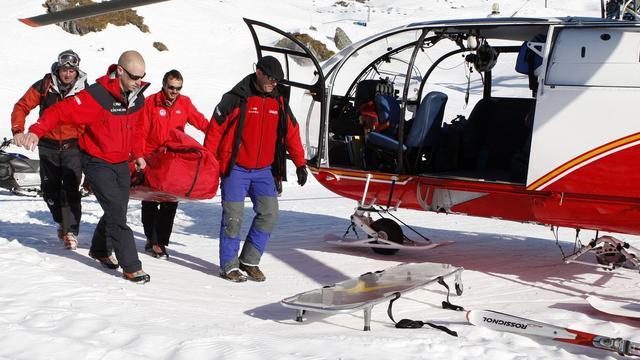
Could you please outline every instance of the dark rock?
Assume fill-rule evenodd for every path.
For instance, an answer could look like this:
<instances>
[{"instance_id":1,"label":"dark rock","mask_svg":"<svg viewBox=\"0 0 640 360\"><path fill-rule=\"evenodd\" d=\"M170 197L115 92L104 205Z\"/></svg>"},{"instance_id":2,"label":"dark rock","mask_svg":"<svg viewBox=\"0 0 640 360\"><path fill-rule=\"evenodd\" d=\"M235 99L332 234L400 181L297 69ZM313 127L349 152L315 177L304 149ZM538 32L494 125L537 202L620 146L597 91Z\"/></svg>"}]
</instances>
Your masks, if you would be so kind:
<instances>
[{"instance_id":1,"label":"dark rock","mask_svg":"<svg viewBox=\"0 0 640 360\"><path fill-rule=\"evenodd\" d=\"M334 39L336 46L339 50L341 50L348 46L352 44L352 42L345 32L339 27L337 27L335 32Z\"/></svg>"},{"instance_id":2,"label":"dark rock","mask_svg":"<svg viewBox=\"0 0 640 360\"><path fill-rule=\"evenodd\" d=\"M162 52L163 51L168 51L168 47L164 44L161 42L153 42L153 47L157 49L157 50Z\"/></svg>"}]
</instances>

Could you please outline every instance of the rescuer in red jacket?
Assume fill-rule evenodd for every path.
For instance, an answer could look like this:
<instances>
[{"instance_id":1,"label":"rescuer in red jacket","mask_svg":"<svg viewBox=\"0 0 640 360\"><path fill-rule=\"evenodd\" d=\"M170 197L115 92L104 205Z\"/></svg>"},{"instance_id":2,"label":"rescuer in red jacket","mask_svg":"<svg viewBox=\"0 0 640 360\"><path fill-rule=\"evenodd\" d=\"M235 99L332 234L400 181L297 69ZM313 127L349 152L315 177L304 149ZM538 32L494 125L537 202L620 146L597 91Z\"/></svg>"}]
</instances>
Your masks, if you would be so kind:
<instances>
[{"instance_id":1,"label":"rescuer in red jacket","mask_svg":"<svg viewBox=\"0 0 640 360\"><path fill-rule=\"evenodd\" d=\"M164 144L173 128L183 132L187 123L206 133L209 123L205 116L196 109L189 97L181 94L183 83L183 77L178 70L172 70L164 74L161 91L145 99L143 130L142 136L146 139L144 145L144 156L147 157ZM147 241L144 249L157 258L167 258L168 254L166 248L169 244L170 237L178 204L177 202L142 201L142 220ZM180 174L171 174L171 176L180 176Z\"/></svg>"},{"instance_id":2,"label":"rescuer in red jacket","mask_svg":"<svg viewBox=\"0 0 640 360\"><path fill-rule=\"evenodd\" d=\"M253 281L265 281L265 276L258 266L277 218L278 206L275 178L284 179L285 150L289 154L297 168L298 183L303 186L307 178L306 164L297 121L291 112L283 94L287 89L277 83L285 77L278 59L272 56L265 56L258 61L255 73L248 75L229 92L224 95L214 111L204 144L218 159L221 173L221 193L223 210L220 233L220 277L235 282L247 281L247 277L240 270L244 271ZM239 257L240 233L244 207L244 200L247 195L251 198L255 215Z\"/></svg>"},{"instance_id":3,"label":"rescuer in red jacket","mask_svg":"<svg viewBox=\"0 0 640 360\"><path fill-rule=\"evenodd\" d=\"M67 249L75 250L77 246L77 238L81 216L81 197L79 189L82 175L81 155L78 145L78 136L83 132L83 127L75 125L59 125L43 136L38 145L40 164L39 170L40 174L42 195L54 220L58 225L58 238L63 241ZM79 67L80 57L72 50L65 50L58 55L57 61L52 64L50 72L32 85L14 106L11 116L12 131L16 144L21 141L25 127L26 118L33 109L39 107L40 116L49 107L64 99L75 95L87 86L86 75Z\"/></svg>"},{"instance_id":4,"label":"rescuer in red jacket","mask_svg":"<svg viewBox=\"0 0 640 360\"><path fill-rule=\"evenodd\" d=\"M128 163L133 156L137 168L142 169L147 166L142 155L143 139L134 137L135 132L140 131L144 101L143 91L149 85L141 80L145 75L145 61L137 51L130 50L123 53L116 64L110 66L106 75L99 78L95 83L79 93L47 109L36 123L29 128L29 132L17 144L33 150L42 136L60 124L70 124L85 125L85 131L79 138L79 145L83 152L83 170L94 194L104 212L94 232L89 255L102 263L105 267L116 269L121 265L124 279L143 284L151 279L143 270L137 252L132 231L126 223L131 178ZM115 258L111 255L112 249L115 253Z\"/></svg>"}]
</instances>

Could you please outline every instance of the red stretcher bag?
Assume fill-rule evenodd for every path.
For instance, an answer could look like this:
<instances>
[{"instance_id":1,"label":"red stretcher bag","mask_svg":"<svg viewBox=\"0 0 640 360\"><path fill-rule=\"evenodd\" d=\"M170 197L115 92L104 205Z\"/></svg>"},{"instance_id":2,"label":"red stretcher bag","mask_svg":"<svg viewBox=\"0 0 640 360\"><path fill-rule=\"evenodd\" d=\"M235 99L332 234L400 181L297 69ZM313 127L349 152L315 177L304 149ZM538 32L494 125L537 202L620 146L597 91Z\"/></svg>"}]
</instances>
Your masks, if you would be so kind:
<instances>
[{"instance_id":1,"label":"red stretcher bag","mask_svg":"<svg viewBox=\"0 0 640 360\"><path fill-rule=\"evenodd\" d=\"M204 200L214 198L219 185L219 165L214 156L205 148L190 136L179 130L172 130L167 141L155 152L145 159L147 164L141 180L138 174L132 174L132 183L142 183L132 187L131 198L150 201Z\"/></svg>"}]
</instances>

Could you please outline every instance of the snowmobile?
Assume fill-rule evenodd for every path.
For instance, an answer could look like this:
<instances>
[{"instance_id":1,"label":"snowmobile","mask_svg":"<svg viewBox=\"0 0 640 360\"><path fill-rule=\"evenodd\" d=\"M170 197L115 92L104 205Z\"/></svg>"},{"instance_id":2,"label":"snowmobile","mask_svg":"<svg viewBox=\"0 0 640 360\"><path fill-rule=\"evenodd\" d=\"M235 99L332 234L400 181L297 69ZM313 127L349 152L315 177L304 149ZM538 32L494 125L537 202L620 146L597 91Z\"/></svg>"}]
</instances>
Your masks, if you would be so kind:
<instances>
[{"instance_id":1,"label":"snowmobile","mask_svg":"<svg viewBox=\"0 0 640 360\"><path fill-rule=\"evenodd\" d=\"M14 194L24 196L38 196L41 194L39 173L40 163L38 159L30 159L21 154L5 152L5 150L12 143L12 139L4 139L0 146L0 187L8 190Z\"/></svg>"}]
</instances>

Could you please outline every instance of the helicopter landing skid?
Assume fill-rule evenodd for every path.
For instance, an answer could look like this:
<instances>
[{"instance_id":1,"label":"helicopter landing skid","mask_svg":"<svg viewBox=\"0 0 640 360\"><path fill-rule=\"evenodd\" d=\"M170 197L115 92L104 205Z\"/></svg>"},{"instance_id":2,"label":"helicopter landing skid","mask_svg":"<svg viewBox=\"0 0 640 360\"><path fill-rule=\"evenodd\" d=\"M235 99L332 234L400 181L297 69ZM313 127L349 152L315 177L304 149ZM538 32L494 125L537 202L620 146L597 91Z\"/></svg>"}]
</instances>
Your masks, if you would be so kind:
<instances>
[{"instance_id":1,"label":"helicopter landing skid","mask_svg":"<svg viewBox=\"0 0 640 360\"><path fill-rule=\"evenodd\" d=\"M336 235L330 234L325 235L325 241L333 245L353 247L364 247L371 248L374 252L385 255L391 255L395 253L399 250L426 250L455 243L452 241L448 241L439 243L435 243L425 237L390 213L392 209L376 208L372 205L367 206L358 206L355 211L351 216L351 224L345 232L342 237ZM402 223L406 227L420 236L424 241L410 239L402 233L403 231L398 222ZM381 218L374 221L369 214L373 212L379 214ZM397 221L390 218L382 217L382 213L388 215L397 220ZM357 230L358 229L362 230L365 234L361 237ZM348 236L351 231L354 236Z\"/></svg>"},{"instance_id":2,"label":"helicopter landing skid","mask_svg":"<svg viewBox=\"0 0 640 360\"><path fill-rule=\"evenodd\" d=\"M586 245L582 245L572 254L567 256L563 256L564 263L575 263L603 268L610 271L620 269L627 270L640 271L640 250L632 246L628 243L611 236L601 236L592 240ZM597 260L597 264L580 260L577 260L589 252L594 254Z\"/></svg>"}]
</instances>

